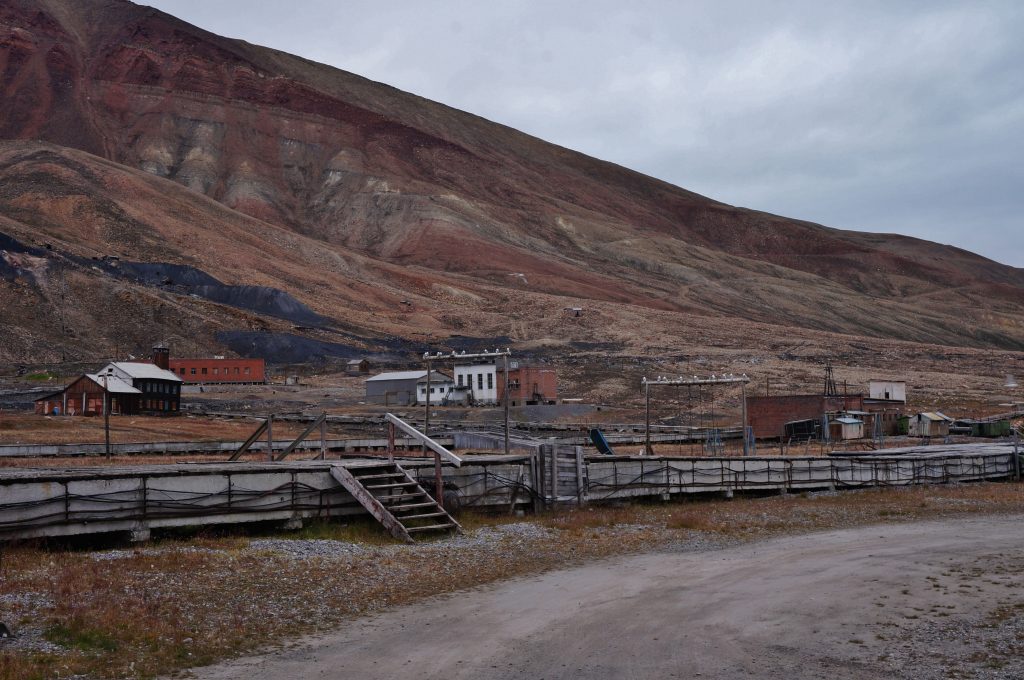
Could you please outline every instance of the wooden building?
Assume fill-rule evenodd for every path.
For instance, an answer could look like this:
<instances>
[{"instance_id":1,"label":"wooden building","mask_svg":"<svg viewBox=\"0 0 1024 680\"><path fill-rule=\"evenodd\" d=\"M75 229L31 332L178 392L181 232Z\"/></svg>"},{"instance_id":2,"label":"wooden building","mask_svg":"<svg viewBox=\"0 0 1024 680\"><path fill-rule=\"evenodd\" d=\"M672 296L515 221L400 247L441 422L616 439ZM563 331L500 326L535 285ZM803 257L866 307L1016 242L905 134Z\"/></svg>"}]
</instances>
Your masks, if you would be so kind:
<instances>
[{"instance_id":1,"label":"wooden building","mask_svg":"<svg viewBox=\"0 0 1024 680\"><path fill-rule=\"evenodd\" d=\"M350 360L346 363L345 372L350 375L355 375L368 374L370 370L370 363L367 359L363 358L361 359L354 359Z\"/></svg>"},{"instance_id":2,"label":"wooden building","mask_svg":"<svg viewBox=\"0 0 1024 680\"><path fill-rule=\"evenodd\" d=\"M909 435L917 437L944 437L948 435L951 422L951 419L943 414L936 412L924 412L910 416L909 421Z\"/></svg>"},{"instance_id":3,"label":"wooden building","mask_svg":"<svg viewBox=\"0 0 1024 680\"><path fill-rule=\"evenodd\" d=\"M110 409L112 415L161 414L176 414L180 408L180 392L181 380L175 375L149 362L113 362L95 374L85 374L76 379L63 389L37 400L35 410L37 414L66 415L103 415L105 406Z\"/></svg>"}]
</instances>

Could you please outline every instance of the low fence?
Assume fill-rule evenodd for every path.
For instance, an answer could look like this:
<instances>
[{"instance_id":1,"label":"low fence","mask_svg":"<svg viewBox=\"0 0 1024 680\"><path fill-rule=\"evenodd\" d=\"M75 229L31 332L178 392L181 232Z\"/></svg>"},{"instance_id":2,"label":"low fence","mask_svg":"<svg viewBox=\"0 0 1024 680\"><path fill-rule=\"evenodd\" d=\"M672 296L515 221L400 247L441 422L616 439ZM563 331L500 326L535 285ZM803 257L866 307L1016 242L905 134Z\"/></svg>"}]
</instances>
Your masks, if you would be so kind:
<instances>
[{"instance_id":1,"label":"low fence","mask_svg":"<svg viewBox=\"0 0 1024 680\"><path fill-rule=\"evenodd\" d=\"M242 446L243 441L186 441L182 442L154 442L114 443L110 445L111 454L116 456L143 455L222 454L226 457ZM67 457L104 455L105 443L68 443L64 444L0 444L0 458ZM344 438L346 439L326 439L326 450L332 452L385 451L389 442L384 438ZM299 452L320 451L321 443L319 437L312 437L299 443L295 450ZM397 437L394 445L399 449L420 449L422 444L408 437ZM265 438L253 443L249 448L250 452L267 452L268 447ZM274 439L272 447L274 451L282 451L292 443L292 439ZM449 447L453 442L452 437L436 437L437 442Z\"/></svg>"},{"instance_id":2,"label":"low fence","mask_svg":"<svg viewBox=\"0 0 1024 680\"><path fill-rule=\"evenodd\" d=\"M0 471L0 539L8 539L128 531L144 535L155 528L248 522L289 521L365 514L365 510L330 474L331 465L357 467L375 463L364 459L338 462L309 461L253 463L178 464L65 470L11 469ZM457 490L458 504L468 507L528 507L533 504L529 477L524 474L529 468L528 457L469 457L461 468L445 468L445 484ZM425 483L434 481L432 459L406 460L401 464Z\"/></svg>"},{"instance_id":3,"label":"low fence","mask_svg":"<svg viewBox=\"0 0 1024 680\"><path fill-rule=\"evenodd\" d=\"M961 482L1020 478L1020 458L1014 445L928 446L926 451L877 452L861 457L642 457L585 455L583 448L544 443L532 454L503 456L465 456L461 468L444 467L445 503L461 506L510 510L644 497L669 497L714 492L800 491ZM287 521L366 514L364 510L330 474L331 465L358 467L378 462L367 458L327 461L206 463L70 469L0 468L0 539L129 531L145 537L151 528L242 522ZM427 488L433 488L433 461L428 458L406 458L400 463Z\"/></svg>"}]
</instances>

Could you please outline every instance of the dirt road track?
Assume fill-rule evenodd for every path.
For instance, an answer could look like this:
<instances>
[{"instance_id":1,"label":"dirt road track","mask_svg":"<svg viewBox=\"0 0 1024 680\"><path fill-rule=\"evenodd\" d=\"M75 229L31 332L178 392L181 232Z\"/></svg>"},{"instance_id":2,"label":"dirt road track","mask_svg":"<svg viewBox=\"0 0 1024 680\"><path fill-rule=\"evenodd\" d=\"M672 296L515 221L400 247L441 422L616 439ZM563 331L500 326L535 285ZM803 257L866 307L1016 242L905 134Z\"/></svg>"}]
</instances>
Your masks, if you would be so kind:
<instances>
[{"instance_id":1,"label":"dirt road track","mask_svg":"<svg viewBox=\"0 0 1024 680\"><path fill-rule=\"evenodd\" d=\"M623 558L516 580L445 597L351 622L340 630L288 650L196 670L196 676L211 680L390 679L403 678L485 679L654 678L845 678L942 677L945 654L956 654L964 643L935 633L950 622L984 615L1011 596L1021 598L1020 568L1024 561L1024 516L1002 516L861 528L770 540L729 549L694 553L661 553ZM981 579L978 574L1009 574L1017 588L995 576Z\"/></svg>"}]
</instances>

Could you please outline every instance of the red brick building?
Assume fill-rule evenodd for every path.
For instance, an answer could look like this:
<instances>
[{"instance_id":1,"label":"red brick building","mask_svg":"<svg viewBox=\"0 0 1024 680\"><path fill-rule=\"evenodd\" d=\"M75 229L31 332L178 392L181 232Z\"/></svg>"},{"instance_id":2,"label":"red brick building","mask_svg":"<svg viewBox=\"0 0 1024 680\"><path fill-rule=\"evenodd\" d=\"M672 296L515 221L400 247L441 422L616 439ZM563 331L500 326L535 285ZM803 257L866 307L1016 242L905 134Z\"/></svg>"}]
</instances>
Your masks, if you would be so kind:
<instances>
[{"instance_id":1,"label":"red brick building","mask_svg":"<svg viewBox=\"0 0 1024 680\"><path fill-rule=\"evenodd\" d=\"M529 404L538 404L555 403L557 399L557 378L555 369L523 366L511 361L509 371L509 393L511 406L519 406ZM503 403L505 382L502 369L499 365L497 373L498 403Z\"/></svg>"},{"instance_id":2,"label":"red brick building","mask_svg":"<svg viewBox=\"0 0 1024 680\"><path fill-rule=\"evenodd\" d=\"M794 421L820 419L827 413L864 410L864 399L861 395L837 396L813 395L780 395L778 396L750 396L746 397L747 424L752 427L755 438L776 438L784 436L784 424Z\"/></svg>"},{"instance_id":3,"label":"red brick building","mask_svg":"<svg viewBox=\"0 0 1024 680\"><path fill-rule=\"evenodd\" d=\"M265 383L265 361L261 359L236 359L205 358L201 359L169 359L169 370L174 373L187 384L246 383Z\"/></svg>"}]
</instances>

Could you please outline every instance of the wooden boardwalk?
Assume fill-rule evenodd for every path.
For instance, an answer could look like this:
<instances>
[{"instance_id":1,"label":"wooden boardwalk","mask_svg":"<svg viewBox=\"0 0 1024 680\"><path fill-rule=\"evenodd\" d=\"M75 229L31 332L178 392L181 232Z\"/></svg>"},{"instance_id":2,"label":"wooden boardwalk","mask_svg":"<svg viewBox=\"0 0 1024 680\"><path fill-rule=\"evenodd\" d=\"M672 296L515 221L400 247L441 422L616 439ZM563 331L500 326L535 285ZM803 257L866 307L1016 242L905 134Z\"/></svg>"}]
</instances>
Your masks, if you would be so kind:
<instances>
[{"instance_id":1,"label":"wooden boardwalk","mask_svg":"<svg viewBox=\"0 0 1024 680\"><path fill-rule=\"evenodd\" d=\"M508 510L563 503L581 503L654 496L664 498L703 493L780 492L1011 479L1018 475L1018 458L1012 443L917 447L875 452L859 456L801 457L658 457L585 455L581 447L542 445L536 453L510 456L464 455L462 467L444 467L444 484L461 506ZM267 462L224 462L67 468L0 468L0 539L126 531L143 540L155 528L225 523L280 521L296 525L307 519L362 515L367 512L331 473L337 465L351 470L381 464L380 458ZM427 490L433 488L433 461L428 458L403 458L400 465Z\"/></svg>"}]
</instances>

